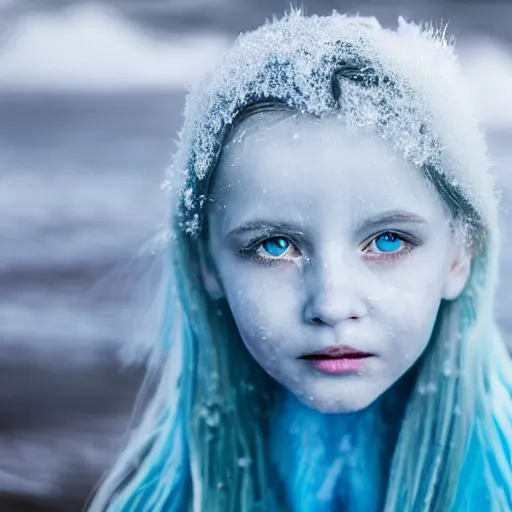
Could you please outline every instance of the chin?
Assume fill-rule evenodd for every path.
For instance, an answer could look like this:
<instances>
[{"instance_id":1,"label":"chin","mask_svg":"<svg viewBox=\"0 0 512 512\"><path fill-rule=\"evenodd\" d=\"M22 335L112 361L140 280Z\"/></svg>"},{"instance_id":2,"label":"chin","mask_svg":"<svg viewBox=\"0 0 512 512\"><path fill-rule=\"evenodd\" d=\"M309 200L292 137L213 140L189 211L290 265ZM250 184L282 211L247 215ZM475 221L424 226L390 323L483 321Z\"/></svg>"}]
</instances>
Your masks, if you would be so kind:
<instances>
[{"instance_id":1,"label":"chin","mask_svg":"<svg viewBox=\"0 0 512 512\"><path fill-rule=\"evenodd\" d=\"M331 397L322 397L307 395L309 396L297 396L298 399L304 404L312 409L325 414L336 414L353 413L361 411L373 404L378 397L377 396L361 397L356 398L352 397L345 399L334 399Z\"/></svg>"}]
</instances>

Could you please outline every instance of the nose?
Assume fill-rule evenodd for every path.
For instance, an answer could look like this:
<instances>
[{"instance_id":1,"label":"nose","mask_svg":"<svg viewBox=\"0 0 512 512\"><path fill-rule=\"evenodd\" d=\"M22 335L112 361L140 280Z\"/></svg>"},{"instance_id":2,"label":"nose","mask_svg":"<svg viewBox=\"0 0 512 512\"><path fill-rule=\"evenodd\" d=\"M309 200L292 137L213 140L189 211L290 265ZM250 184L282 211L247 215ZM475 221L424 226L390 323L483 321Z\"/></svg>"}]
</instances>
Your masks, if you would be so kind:
<instances>
[{"instance_id":1,"label":"nose","mask_svg":"<svg viewBox=\"0 0 512 512\"><path fill-rule=\"evenodd\" d=\"M367 308L360 289L362 284L359 280L358 271L340 259L339 252L337 261L326 263L317 263L316 271L312 272L309 282L307 297L304 307L304 320L308 323L319 325L327 325L333 327L345 321L361 319L367 315Z\"/></svg>"}]
</instances>

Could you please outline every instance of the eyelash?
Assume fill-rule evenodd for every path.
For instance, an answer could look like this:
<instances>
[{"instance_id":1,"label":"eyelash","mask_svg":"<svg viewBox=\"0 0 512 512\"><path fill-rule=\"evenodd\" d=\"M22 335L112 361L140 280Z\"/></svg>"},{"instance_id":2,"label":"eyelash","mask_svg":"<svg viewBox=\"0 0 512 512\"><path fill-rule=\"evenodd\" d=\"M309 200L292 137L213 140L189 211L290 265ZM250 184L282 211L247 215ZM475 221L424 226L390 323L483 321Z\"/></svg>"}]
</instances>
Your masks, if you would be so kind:
<instances>
[{"instance_id":1,"label":"eyelash","mask_svg":"<svg viewBox=\"0 0 512 512\"><path fill-rule=\"evenodd\" d=\"M290 245L295 247L298 252L297 245L291 239L283 235L272 235L250 241L247 245L239 249L238 253L241 257L249 259L265 266L271 267L284 264L291 260L280 257L267 257L261 256L258 252L262 244L271 240L282 239L286 240ZM373 242L386 235L391 235L401 240L404 244L403 248L393 252L371 252L366 254L377 254L370 257L372 261L380 260L388 261L397 259L411 253L417 246L421 245L421 242L410 235L396 231L389 231L382 231L368 239L363 245L366 250Z\"/></svg>"}]
</instances>

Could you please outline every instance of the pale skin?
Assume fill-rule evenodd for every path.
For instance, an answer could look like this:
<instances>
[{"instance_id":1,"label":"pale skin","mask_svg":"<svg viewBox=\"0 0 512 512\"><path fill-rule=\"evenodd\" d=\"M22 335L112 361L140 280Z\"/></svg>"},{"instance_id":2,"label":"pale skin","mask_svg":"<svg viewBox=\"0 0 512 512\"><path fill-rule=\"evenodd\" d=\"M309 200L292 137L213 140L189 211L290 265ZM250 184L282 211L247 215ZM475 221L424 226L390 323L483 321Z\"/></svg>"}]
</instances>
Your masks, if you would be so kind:
<instances>
[{"instance_id":1,"label":"pale skin","mask_svg":"<svg viewBox=\"0 0 512 512\"><path fill-rule=\"evenodd\" d=\"M277 112L264 112L249 117L233 130L213 177L207 211L208 227L206 249L201 251L202 278L212 299L226 298L244 344L253 357L271 376L308 406L329 414L361 410L371 404L412 367L428 345L441 301L455 299L463 290L470 271L471 255L455 235L451 214L435 190L418 170L394 153L386 143L369 132L349 132L341 119ZM321 371L301 356L335 346L347 346L369 355L356 370L334 374Z\"/></svg>"}]
</instances>

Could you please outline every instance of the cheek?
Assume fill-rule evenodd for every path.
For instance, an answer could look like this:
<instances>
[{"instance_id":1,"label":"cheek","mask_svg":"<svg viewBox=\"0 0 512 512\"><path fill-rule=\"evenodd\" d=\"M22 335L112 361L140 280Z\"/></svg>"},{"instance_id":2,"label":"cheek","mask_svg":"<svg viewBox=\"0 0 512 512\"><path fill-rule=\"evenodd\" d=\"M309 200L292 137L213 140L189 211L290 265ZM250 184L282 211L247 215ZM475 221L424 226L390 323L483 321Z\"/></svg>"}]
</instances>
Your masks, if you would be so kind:
<instances>
[{"instance_id":1,"label":"cheek","mask_svg":"<svg viewBox=\"0 0 512 512\"><path fill-rule=\"evenodd\" d=\"M386 288L384 292L379 294L374 297L373 303L376 314L388 319L391 324L396 328L404 328L423 325L432 321L432 317L435 317L436 312L441 299L441 291L439 286L435 284L423 282L417 284L417 286L412 286L409 281L404 286L392 285Z\"/></svg>"},{"instance_id":2,"label":"cheek","mask_svg":"<svg viewBox=\"0 0 512 512\"><path fill-rule=\"evenodd\" d=\"M432 334L441 300L439 287L429 286L423 282L423 286L415 289L394 289L393 299L384 300L376 309L377 322L385 333L386 342L383 351L389 366L390 373L394 376L401 374L413 365L421 355L428 345Z\"/></svg>"},{"instance_id":3,"label":"cheek","mask_svg":"<svg viewBox=\"0 0 512 512\"><path fill-rule=\"evenodd\" d=\"M441 301L443 285L447 275L446 260L442 253L433 254L429 250L423 253L412 256L395 269L389 272L384 271L378 277L379 284L376 288L371 303L374 319L384 329L391 339L390 343L403 354L406 359L411 359L419 355L427 345L433 329Z\"/></svg>"},{"instance_id":4,"label":"cheek","mask_svg":"<svg viewBox=\"0 0 512 512\"><path fill-rule=\"evenodd\" d=\"M392 302L388 301L386 305L381 307L380 314L392 339L395 346L400 346L405 353L413 354L426 347L430 338L435 322L441 299L430 294L422 292L417 292L412 294L403 294L401 298Z\"/></svg>"},{"instance_id":5,"label":"cheek","mask_svg":"<svg viewBox=\"0 0 512 512\"><path fill-rule=\"evenodd\" d=\"M405 315L411 311L420 316L428 314L433 304L439 301L449 270L446 244L436 242L432 242L426 247L421 247L415 250L410 254L396 261L389 267L380 267L376 266L373 274L376 284L375 290L381 302L385 304L390 301L395 308L398 316Z\"/></svg>"},{"instance_id":6,"label":"cheek","mask_svg":"<svg viewBox=\"0 0 512 512\"><path fill-rule=\"evenodd\" d=\"M238 274L233 267L229 278L224 281L224 287L229 305L241 337L249 352L259 361L262 366L267 366L265 360L276 356L293 342L294 333L300 326L300 293L290 281L279 276L279 270L273 269L261 269L248 267Z\"/></svg>"}]
</instances>

